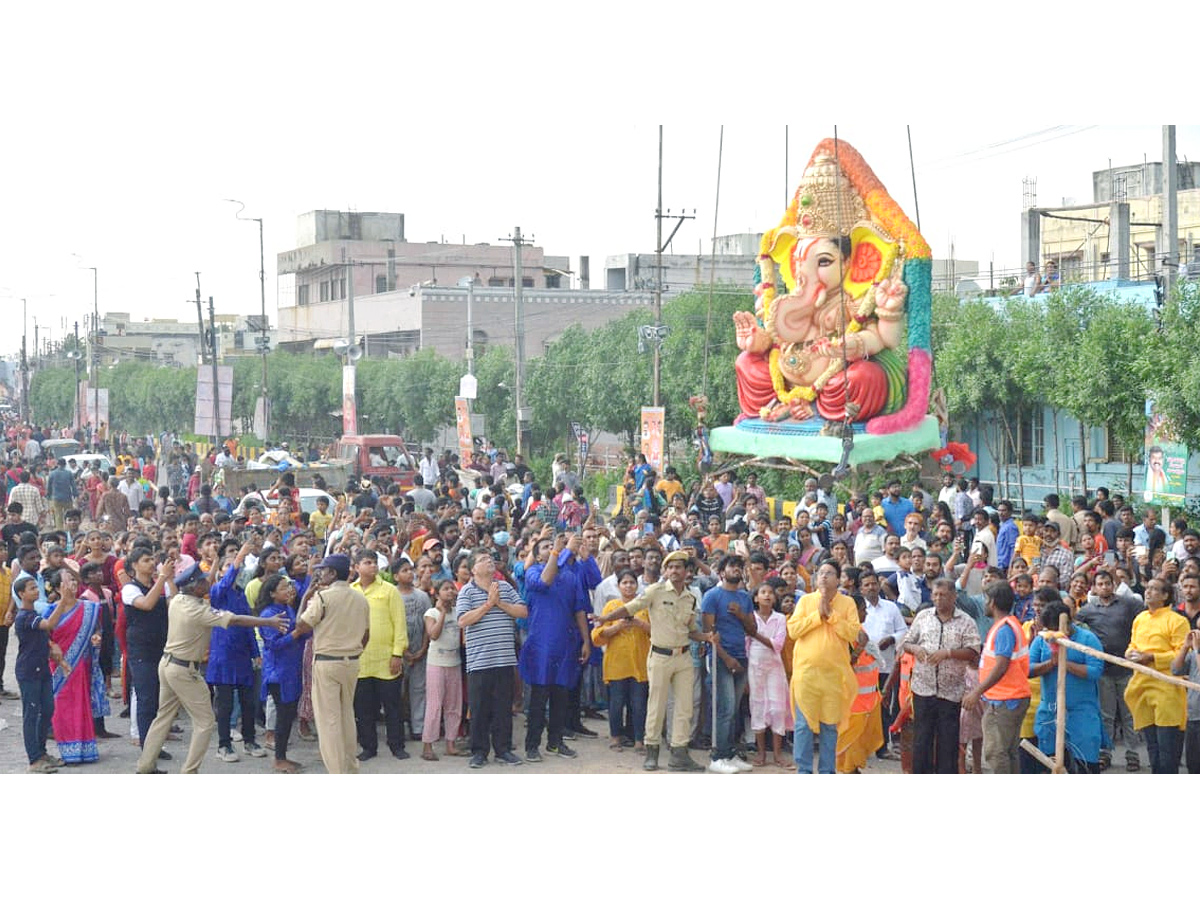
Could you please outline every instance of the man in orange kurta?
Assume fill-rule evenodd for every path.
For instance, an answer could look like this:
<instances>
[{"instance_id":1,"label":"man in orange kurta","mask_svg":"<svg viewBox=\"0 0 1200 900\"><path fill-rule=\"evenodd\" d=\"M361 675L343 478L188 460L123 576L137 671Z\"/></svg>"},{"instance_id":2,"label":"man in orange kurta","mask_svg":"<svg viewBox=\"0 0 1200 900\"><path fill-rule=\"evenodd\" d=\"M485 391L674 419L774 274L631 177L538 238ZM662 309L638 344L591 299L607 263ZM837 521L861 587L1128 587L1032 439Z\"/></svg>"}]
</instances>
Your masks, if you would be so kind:
<instances>
[{"instance_id":1,"label":"man in orange kurta","mask_svg":"<svg viewBox=\"0 0 1200 900\"><path fill-rule=\"evenodd\" d=\"M802 596L788 622L788 636L795 641L791 687L795 716L794 755L800 774L811 774L813 765L813 736L819 734L819 771L823 774L834 774L838 728L848 721L852 704L857 694L857 683L850 659L850 645L857 641L861 627L854 599L837 591L841 568L836 561L827 560L819 567L816 578L817 590Z\"/></svg>"}]
</instances>

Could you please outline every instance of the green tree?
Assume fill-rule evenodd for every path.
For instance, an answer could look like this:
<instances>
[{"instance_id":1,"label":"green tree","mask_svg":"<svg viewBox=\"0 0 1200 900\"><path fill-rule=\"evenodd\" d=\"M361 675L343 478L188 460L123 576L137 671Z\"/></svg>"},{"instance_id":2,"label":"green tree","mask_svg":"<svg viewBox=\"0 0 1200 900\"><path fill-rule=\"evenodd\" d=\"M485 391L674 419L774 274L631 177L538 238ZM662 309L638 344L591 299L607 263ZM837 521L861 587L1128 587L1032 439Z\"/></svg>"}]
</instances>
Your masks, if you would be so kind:
<instances>
[{"instance_id":1,"label":"green tree","mask_svg":"<svg viewBox=\"0 0 1200 900\"><path fill-rule=\"evenodd\" d=\"M67 423L72 421L75 404L76 383L74 368L42 368L35 373L29 384L29 402L31 414L37 422L50 423Z\"/></svg>"}]
</instances>

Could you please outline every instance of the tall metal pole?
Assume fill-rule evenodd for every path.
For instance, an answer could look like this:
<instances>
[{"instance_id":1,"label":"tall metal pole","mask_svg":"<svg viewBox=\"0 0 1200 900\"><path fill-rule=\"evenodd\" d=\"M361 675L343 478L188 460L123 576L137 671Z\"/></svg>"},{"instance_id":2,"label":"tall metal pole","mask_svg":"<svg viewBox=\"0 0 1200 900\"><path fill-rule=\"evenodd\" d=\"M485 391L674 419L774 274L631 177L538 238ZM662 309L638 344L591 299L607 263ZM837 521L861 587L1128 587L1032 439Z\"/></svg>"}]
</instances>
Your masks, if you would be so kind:
<instances>
[{"instance_id":1,"label":"tall metal pole","mask_svg":"<svg viewBox=\"0 0 1200 900\"><path fill-rule=\"evenodd\" d=\"M93 401L93 414L95 418L92 424L94 436L98 434L99 424L99 400L98 367L100 322L98 312L98 271L96 267L90 267L93 272L94 280L93 340L90 378L92 383Z\"/></svg>"},{"instance_id":2,"label":"tall metal pole","mask_svg":"<svg viewBox=\"0 0 1200 900\"><path fill-rule=\"evenodd\" d=\"M209 341L206 339L200 281L200 272L195 272L196 282L195 302L197 306L199 343L199 353L198 362L202 364L207 354Z\"/></svg>"},{"instance_id":3,"label":"tall metal pole","mask_svg":"<svg viewBox=\"0 0 1200 900\"><path fill-rule=\"evenodd\" d=\"M523 244L519 227L513 227L514 266L515 368L516 436L516 454L523 454L522 423L523 397L524 336L522 250Z\"/></svg>"},{"instance_id":4,"label":"tall metal pole","mask_svg":"<svg viewBox=\"0 0 1200 900\"><path fill-rule=\"evenodd\" d=\"M472 314L473 306L473 294L474 280L473 277L471 281L468 285L468 289L466 311L467 333L466 353L468 374L473 375L474 367L473 324Z\"/></svg>"},{"instance_id":5,"label":"tall metal pole","mask_svg":"<svg viewBox=\"0 0 1200 900\"><path fill-rule=\"evenodd\" d=\"M82 355L79 350L79 324L77 320L74 323L74 329L75 343L73 348L75 376L75 426L77 430L82 427L83 415L81 400L80 360Z\"/></svg>"},{"instance_id":6,"label":"tall metal pole","mask_svg":"<svg viewBox=\"0 0 1200 900\"><path fill-rule=\"evenodd\" d=\"M21 394L22 416L23 421L28 424L30 420L30 407L28 397L29 384L28 379L28 363L26 351L27 335L27 302L24 297L21 302L23 306L23 326L21 350L21 371L22 375Z\"/></svg>"},{"instance_id":7,"label":"tall metal pole","mask_svg":"<svg viewBox=\"0 0 1200 900\"><path fill-rule=\"evenodd\" d=\"M1162 215L1163 253L1161 269L1163 277L1164 297L1165 302L1169 302L1173 285L1178 277L1178 210L1177 191L1178 179L1176 163L1176 141L1175 126L1163 126L1163 192Z\"/></svg>"},{"instance_id":8,"label":"tall metal pole","mask_svg":"<svg viewBox=\"0 0 1200 900\"><path fill-rule=\"evenodd\" d=\"M654 293L654 310L656 333L654 344L653 367L653 406L658 407L660 403L661 369L660 368L661 342L658 338L657 328L662 324L662 176L663 126L659 125L658 178L658 201L656 211L657 237L656 242L656 273Z\"/></svg>"},{"instance_id":9,"label":"tall metal pole","mask_svg":"<svg viewBox=\"0 0 1200 900\"><path fill-rule=\"evenodd\" d=\"M348 334L349 344L347 348L345 365L349 366L349 386L352 395L353 413L352 430L343 429L345 434L358 434L357 421L357 405L356 360L353 352L357 345L355 330L354 287L353 281L354 265L353 260L347 260L345 268L347 275L347 300Z\"/></svg>"},{"instance_id":10,"label":"tall metal pole","mask_svg":"<svg viewBox=\"0 0 1200 900\"><path fill-rule=\"evenodd\" d=\"M220 394L218 368L218 337L215 322L214 298L210 295L208 302L210 330L210 350L212 374L213 400L212 413L212 445L216 447L221 437Z\"/></svg>"},{"instance_id":11,"label":"tall metal pole","mask_svg":"<svg viewBox=\"0 0 1200 900\"><path fill-rule=\"evenodd\" d=\"M265 266L263 224L262 218L255 219L259 225L260 237L260 288L261 310L261 337L260 352L262 356L262 375L261 396L264 436L269 435L270 427L268 396L268 324L265 306Z\"/></svg>"}]
</instances>

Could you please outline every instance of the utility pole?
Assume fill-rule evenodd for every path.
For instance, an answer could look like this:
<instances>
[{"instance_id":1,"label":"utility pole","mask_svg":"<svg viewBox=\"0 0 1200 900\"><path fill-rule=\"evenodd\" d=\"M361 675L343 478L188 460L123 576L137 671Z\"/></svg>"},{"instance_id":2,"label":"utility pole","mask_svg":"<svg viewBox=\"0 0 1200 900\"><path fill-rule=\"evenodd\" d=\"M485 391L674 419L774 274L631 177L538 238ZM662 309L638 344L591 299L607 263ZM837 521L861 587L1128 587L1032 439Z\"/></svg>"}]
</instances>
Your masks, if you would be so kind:
<instances>
[{"instance_id":1,"label":"utility pole","mask_svg":"<svg viewBox=\"0 0 1200 900\"><path fill-rule=\"evenodd\" d=\"M99 424L99 401L98 368L100 321L98 313L98 271L96 267L90 267L93 273L94 284L93 338L90 374L93 396L93 413L96 420L92 423L93 435L98 432Z\"/></svg>"},{"instance_id":2,"label":"utility pole","mask_svg":"<svg viewBox=\"0 0 1200 900\"><path fill-rule=\"evenodd\" d=\"M666 330L662 325L662 296L663 276L662 255L685 220L694 219L696 215L688 215L684 212L674 216L669 211L664 215L662 207L662 187L663 127L659 125L658 178L658 201L655 214L657 226L656 245L656 275L654 287L654 328L652 338L654 346L653 367L653 406L660 407L661 371L661 346L666 336ZM676 219L677 223L664 244L662 237L662 223L664 218Z\"/></svg>"},{"instance_id":3,"label":"utility pole","mask_svg":"<svg viewBox=\"0 0 1200 900\"><path fill-rule=\"evenodd\" d=\"M75 373L75 425L77 429L82 428L83 414L81 398L80 361L82 355L79 350L79 324L77 320L74 323L74 331L75 343L72 351Z\"/></svg>"},{"instance_id":4,"label":"utility pole","mask_svg":"<svg viewBox=\"0 0 1200 900\"><path fill-rule=\"evenodd\" d=\"M343 371L343 435L358 435L356 367L356 354L357 340L355 332L354 291L353 279L354 265L353 259L346 259L344 266L347 282L347 315L348 341ZM348 395L349 410L346 409Z\"/></svg>"},{"instance_id":5,"label":"utility pole","mask_svg":"<svg viewBox=\"0 0 1200 900\"><path fill-rule=\"evenodd\" d=\"M515 351L514 394L516 413L516 454L524 453L522 432L529 412L523 407L524 345L525 332L524 330L522 248L530 243L522 238L520 227L514 227L512 236L501 240L511 241L514 249L514 347Z\"/></svg>"},{"instance_id":6,"label":"utility pole","mask_svg":"<svg viewBox=\"0 0 1200 900\"><path fill-rule=\"evenodd\" d=\"M21 396L22 418L27 425L30 421L30 410L28 398L28 363L26 353L27 331L27 302L23 297L22 302L23 308L23 328L21 350Z\"/></svg>"},{"instance_id":7,"label":"utility pole","mask_svg":"<svg viewBox=\"0 0 1200 900\"><path fill-rule=\"evenodd\" d=\"M467 296L466 314L467 326L467 333L466 354L468 374L473 376L474 368L473 323L472 317L474 280L473 276L467 287L468 291Z\"/></svg>"},{"instance_id":8,"label":"utility pole","mask_svg":"<svg viewBox=\"0 0 1200 900\"><path fill-rule=\"evenodd\" d=\"M220 393L218 375L217 331L215 324L214 298L210 295L208 301L211 338L210 354L211 358L213 396L212 443L215 448L221 436L220 403Z\"/></svg>"},{"instance_id":9,"label":"utility pole","mask_svg":"<svg viewBox=\"0 0 1200 900\"><path fill-rule=\"evenodd\" d=\"M205 333L202 301L200 281L200 272L195 272L196 280L195 302L197 308L199 336L199 355L198 362L202 364L206 355L208 343Z\"/></svg>"},{"instance_id":10,"label":"utility pole","mask_svg":"<svg viewBox=\"0 0 1200 900\"><path fill-rule=\"evenodd\" d=\"M1163 220L1162 231L1164 244L1161 269L1163 280L1163 290L1165 302L1169 302L1173 286L1178 277L1178 203L1177 199L1178 177L1176 162L1176 142L1175 125L1163 126Z\"/></svg>"},{"instance_id":11,"label":"utility pole","mask_svg":"<svg viewBox=\"0 0 1200 900\"><path fill-rule=\"evenodd\" d=\"M268 323L265 305L265 262L264 251L263 222L262 218L257 218L260 235L260 273L261 329L260 352L262 356L262 374L261 397L264 437L269 434L270 427L268 399Z\"/></svg>"}]
</instances>

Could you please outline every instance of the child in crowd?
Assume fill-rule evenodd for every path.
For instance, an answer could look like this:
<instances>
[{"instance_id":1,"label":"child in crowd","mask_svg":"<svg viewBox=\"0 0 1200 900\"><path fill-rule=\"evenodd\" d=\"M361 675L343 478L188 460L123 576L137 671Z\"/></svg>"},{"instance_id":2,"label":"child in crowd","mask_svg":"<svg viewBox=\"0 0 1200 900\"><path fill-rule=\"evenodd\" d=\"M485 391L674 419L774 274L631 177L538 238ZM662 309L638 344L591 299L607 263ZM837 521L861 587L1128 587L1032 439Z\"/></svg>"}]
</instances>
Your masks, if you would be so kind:
<instances>
[{"instance_id":1,"label":"child in crowd","mask_svg":"<svg viewBox=\"0 0 1200 900\"><path fill-rule=\"evenodd\" d=\"M769 728L772 733L773 763L781 768L790 766L782 757L782 743L785 733L793 727L791 720L788 683L781 656L787 634L787 621L782 613L773 610L777 597L774 587L765 583L757 588L754 596L757 631L754 636L746 638L747 649L750 717L757 747L757 754L752 765L760 767L766 765L766 733Z\"/></svg>"},{"instance_id":2,"label":"child in crowd","mask_svg":"<svg viewBox=\"0 0 1200 900\"><path fill-rule=\"evenodd\" d=\"M441 725L444 717L445 756L459 756L454 745L462 718L463 694L463 680L461 668L460 630L455 611L458 589L451 579L438 580L434 591L436 604L424 613L423 619L428 641L426 675L424 720L421 726L423 747L422 758L428 761L437 761L433 746L442 730Z\"/></svg>"},{"instance_id":3,"label":"child in crowd","mask_svg":"<svg viewBox=\"0 0 1200 900\"><path fill-rule=\"evenodd\" d=\"M1033 580L1028 572L1015 576L1011 583L1015 596L1015 601L1012 612L1019 622L1023 623L1031 621L1034 617L1033 588Z\"/></svg>"},{"instance_id":4,"label":"child in crowd","mask_svg":"<svg viewBox=\"0 0 1200 900\"><path fill-rule=\"evenodd\" d=\"M1014 561L1017 557L1023 558L1029 566L1033 565L1035 559L1041 555L1042 549L1042 541L1039 532L1041 523L1038 517L1028 513L1022 520L1021 533L1016 540Z\"/></svg>"}]
</instances>

